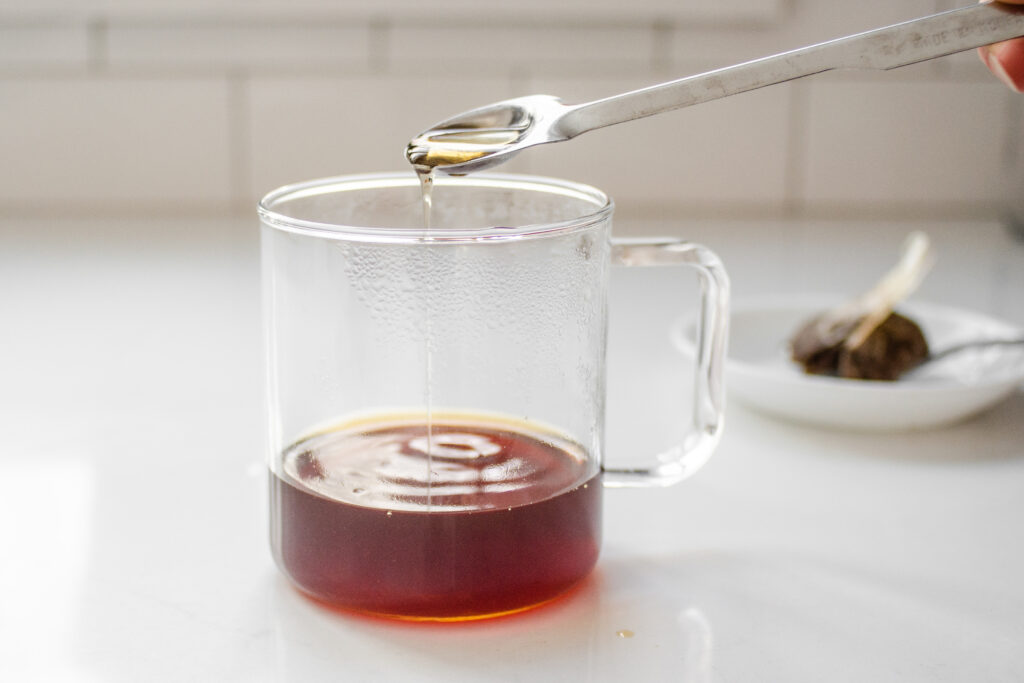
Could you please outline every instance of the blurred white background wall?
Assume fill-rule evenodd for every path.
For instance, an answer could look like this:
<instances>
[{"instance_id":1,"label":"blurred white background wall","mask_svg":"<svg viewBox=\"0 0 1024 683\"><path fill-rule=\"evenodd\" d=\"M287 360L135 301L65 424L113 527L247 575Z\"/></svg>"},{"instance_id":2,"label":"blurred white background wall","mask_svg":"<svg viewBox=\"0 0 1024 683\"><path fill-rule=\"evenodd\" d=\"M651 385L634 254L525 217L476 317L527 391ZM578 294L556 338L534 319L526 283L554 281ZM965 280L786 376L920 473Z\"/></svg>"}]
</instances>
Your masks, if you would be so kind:
<instances>
[{"instance_id":1,"label":"blurred white background wall","mask_svg":"<svg viewBox=\"0 0 1024 683\"><path fill-rule=\"evenodd\" d=\"M570 102L592 99L966 4L971 0L524 0L503 3L469 0L0 0L0 215L7 218L165 216L219 217L252 215L256 199L279 184L325 175L404 168L403 143L435 120L498 99L532 93L555 94ZM522 155L509 169L558 176L596 184L617 197L620 216L710 218L995 219L1024 214L1024 100L991 77L972 52L893 71L829 73L598 132Z\"/></svg>"}]
</instances>

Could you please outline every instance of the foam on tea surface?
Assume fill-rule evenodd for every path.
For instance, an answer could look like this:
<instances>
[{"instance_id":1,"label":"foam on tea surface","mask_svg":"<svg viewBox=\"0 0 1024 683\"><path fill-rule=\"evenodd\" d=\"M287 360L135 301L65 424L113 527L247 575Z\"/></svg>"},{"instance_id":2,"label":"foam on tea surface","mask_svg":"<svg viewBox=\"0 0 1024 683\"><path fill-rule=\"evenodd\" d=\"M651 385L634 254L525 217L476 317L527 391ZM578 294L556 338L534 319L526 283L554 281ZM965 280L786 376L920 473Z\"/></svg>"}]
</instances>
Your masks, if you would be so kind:
<instances>
[{"instance_id":1,"label":"foam on tea surface","mask_svg":"<svg viewBox=\"0 0 1024 683\"><path fill-rule=\"evenodd\" d=\"M282 468L287 478L311 492L336 501L368 507L400 510L463 511L506 508L540 501L570 489L593 474L581 447L558 435L515 423L481 418L455 421L449 416L432 415L418 420L397 420L318 434L293 446L283 455Z\"/></svg>"}]
</instances>

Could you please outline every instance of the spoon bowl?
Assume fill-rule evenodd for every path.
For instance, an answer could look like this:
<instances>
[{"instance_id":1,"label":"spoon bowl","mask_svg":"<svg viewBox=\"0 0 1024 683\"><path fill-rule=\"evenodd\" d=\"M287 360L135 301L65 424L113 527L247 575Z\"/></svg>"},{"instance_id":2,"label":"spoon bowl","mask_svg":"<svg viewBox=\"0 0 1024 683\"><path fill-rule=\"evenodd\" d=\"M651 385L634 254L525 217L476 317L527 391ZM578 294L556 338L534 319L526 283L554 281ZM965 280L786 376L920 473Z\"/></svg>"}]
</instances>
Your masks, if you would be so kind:
<instances>
[{"instance_id":1,"label":"spoon bowl","mask_svg":"<svg viewBox=\"0 0 1024 683\"><path fill-rule=\"evenodd\" d=\"M406 148L406 155L417 171L423 173L439 168L450 175L458 175L485 170L506 162L521 150L534 145L568 139L558 128L557 122L570 107L562 104L559 98L546 95L531 95L498 102L465 112L436 124L413 139Z\"/></svg>"}]
</instances>

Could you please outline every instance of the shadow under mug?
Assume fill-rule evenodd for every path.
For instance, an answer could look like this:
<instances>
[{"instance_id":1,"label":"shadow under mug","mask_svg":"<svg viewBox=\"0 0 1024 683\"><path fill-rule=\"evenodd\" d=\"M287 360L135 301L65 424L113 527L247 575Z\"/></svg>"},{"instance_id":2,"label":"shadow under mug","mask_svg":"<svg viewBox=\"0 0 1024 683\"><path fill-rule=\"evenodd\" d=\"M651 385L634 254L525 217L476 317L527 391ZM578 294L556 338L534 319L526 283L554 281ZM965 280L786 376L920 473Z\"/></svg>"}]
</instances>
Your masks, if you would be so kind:
<instances>
[{"instance_id":1,"label":"shadow under mug","mask_svg":"<svg viewBox=\"0 0 1024 683\"><path fill-rule=\"evenodd\" d=\"M674 484L692 474L709 458L721 435L729 281L719 259L705 247L679 240L611 240L612 200L593 187L541 177L484 174L435 180L431 230L423 229L421 193L412 173L333 177L285 187L268 194L260 203L269 408L272 552L278 565L296 587L320 602L344 609L406 619L463 620L508 614L542 604L567 591L591 571L600 550L602 488ZM613 265L695 267L702 284L692 413L684 441L638 468L618 469L604 461L605 363L609 268Z\"/></svg>"}]
</instances>

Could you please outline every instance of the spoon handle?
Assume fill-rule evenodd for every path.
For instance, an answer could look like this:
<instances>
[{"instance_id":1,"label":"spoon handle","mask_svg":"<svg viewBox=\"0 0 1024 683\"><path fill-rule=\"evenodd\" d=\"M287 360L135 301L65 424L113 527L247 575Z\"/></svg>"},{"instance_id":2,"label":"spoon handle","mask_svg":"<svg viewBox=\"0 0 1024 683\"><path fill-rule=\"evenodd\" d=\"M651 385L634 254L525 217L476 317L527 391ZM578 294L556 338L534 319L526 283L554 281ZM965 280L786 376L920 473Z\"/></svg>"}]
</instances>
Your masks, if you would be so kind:
<instances>
[{"instance_id":1,"label":"spoon handle","mask_svg":"<svg viewBox=\"0 0 1024 683\"><path fill-rule=\"evenodd\" d=\"M1006 339L984 339L964 342L947 347L936 352L931 352L924 362L929 362L936 361L951 355L967 350L984 348L998 346L1024 346L1024 338L1008 338Z\"/></svg>"},{"instance_id":2,"label":"spoon handle","mask_svg":"<svg viewBox=\"0 0 1024 683\"><path fill-rule=\"evenodd\" d=\"M1024 7L994 2L985 2L813 45L591 102L570 107L557 125L561 133L570 138L587 131L830 70L843 68L887 70L943 56L1024 35Z\"/></svg>"}]
</instances>

